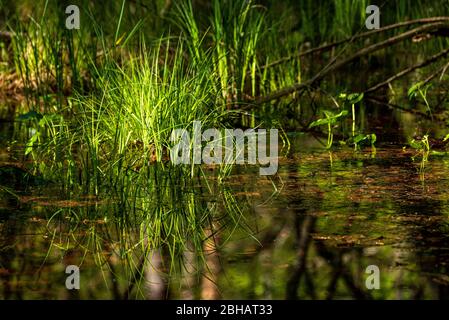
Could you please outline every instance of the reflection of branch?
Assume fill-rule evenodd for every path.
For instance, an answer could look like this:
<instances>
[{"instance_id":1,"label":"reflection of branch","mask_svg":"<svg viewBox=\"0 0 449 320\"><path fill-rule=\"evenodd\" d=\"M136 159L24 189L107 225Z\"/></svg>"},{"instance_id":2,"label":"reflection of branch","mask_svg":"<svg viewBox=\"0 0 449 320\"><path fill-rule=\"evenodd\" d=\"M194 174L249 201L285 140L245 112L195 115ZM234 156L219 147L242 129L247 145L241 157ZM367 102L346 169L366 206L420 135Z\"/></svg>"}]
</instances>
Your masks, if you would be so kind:
<instances>
[{"instance_id":1,"label":"reflection of branch","mask_svg":"<svg viewBox=\"0 0 449 320\"><path fill-rule=\"evenodd\" d=\"M306 258L307 252L310 242L310 234L313 230L316 218L309 215L303 219L302 226L300 223L300 218L298 214L295 219L296 223L298 242L297 261L291 276L287 283L286 294L286 299L297 299L298 295L297 293L301 277L305 270L306 266Z\"/></svg>"},{"instance_id":2,"label":"reflection of branch","mask_svg":"<svg viewBox=\"0 0 449 320\"><path fill-rule=\"evenodd\" d=\"M332 276L327 288L327 293L326 300L331 300L333 297L336 290L338 280L341 275L342 268L342 264L341 255L340 253L336 254L332 263L333 267Z\"/></svg>"},{"instance_id":3,"label":"reflection of branch","mask_svg":"<svg viewBox=\"0 0 449 320\"><path fill-rule=\"evenodd\" d=\"M342 269L342 275L345 282L347 286L352 292L354 296L355 299L362 300L372 299L372 297L361 289L355 284L352 275L347 271L348 270Z\"/></svg>"},{"instance_id":4,"label":"reflection of branch","mask_svg":"<svg viewBox=\"0 0 449 320\"><path fill-rule=\"evenodd\" d=\"M180 291L181 300L191 300L195 298L194 294L193 289L195 285L195 279L196 281L195 272L197 271L195 265L196 257L194 246L191 241L187 241L186 247L183 252L183 262L181 286L181 293Z\"/></svg>"},{"instance_id":5,"label":"reflection of branch","mask_svg":"<svg viewBox=\"0 0 449 320\"><path fill-rule=\"evenodd\" d=\"M352 293L354 298L360 300L366 300L373 299L369 293L365 292L355 284L351 273L341 264L336 267L340 270L336 270L342 277L345 283L348 288ZM327 261L337 261L335 256L332 252L328 250L322 242L316 242L315 246L319 254ZM334 264L331 262L331 268L336 269Z\"/></svg>"},{"instance_id":6,"label":"reflection of branch","mask_svg":"<svg viewBox=\"0 0 449 320\"><path fill-rule=\"evenodd\" d=\"M307 269L305 269L304 272L304 276L306 287L310 296L314 301L315 299L316 301L317 297L314 284L311 276Z\"/></svg>"},{"instance_id":7,"label":"reflection of branch","mask_svg":"<svg viewBox=\"0 0 449 320\"><path fill-rule=\"evenodd\" d=\"M161 300L167 298L167 284L165 280L161 275L161 270L163 267L163 260L162 249L158 249L150 250L147 254L143 254L139 262L126 290L123 295L123 300L128 300L130 294L138 281L139 283L144 277L147 291L148 291L146 295L148 299L157 300Z\"/></svg>"},{"instance_id":8,"label":"reflection of branch","mask_svg":"<svg viewBox=\"0 0 449 320\"><path fill-rule=\"evenodd\" d=\"M276 243L276 240L279 236L285 225L285 219L277 223L270 226L270 227L265 234L263 238L259 240L260 244L254 251L251 255L251 257L253 257L259 254L263 251L268 249Z\"/></svg>"},{"instance_id":9,"label":"reflection of branch","mask_svg":"<svg viewBox=\"0 0 449 320\"><path fill-rule=\"evenodd\" d=\"M148 299L155 300L161 300L167 298L167 284L163 276L161 275L164 263L163 262L162 249L156 249L150 251L147 258L147 266L144 271L145 281L146 286L149 291L146 295Z\"/></svg>"}]
</instances>

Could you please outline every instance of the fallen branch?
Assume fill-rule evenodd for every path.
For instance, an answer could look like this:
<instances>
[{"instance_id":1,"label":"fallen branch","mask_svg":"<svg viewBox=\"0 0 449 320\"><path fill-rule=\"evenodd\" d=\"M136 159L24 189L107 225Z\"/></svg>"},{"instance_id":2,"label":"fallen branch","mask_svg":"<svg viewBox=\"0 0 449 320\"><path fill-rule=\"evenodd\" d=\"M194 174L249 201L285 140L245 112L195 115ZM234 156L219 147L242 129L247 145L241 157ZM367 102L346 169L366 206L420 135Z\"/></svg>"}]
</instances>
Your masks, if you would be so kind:
<instances>
[{"instance_id":1,"label":"fallen branch","mask_svg":"<svg viewBox=\"0 0 449 320\"><path fill-rule=\"evenodd\" d=\"M393 45L400 42L413 37L414 36L419 33L433 31L448 25L442 22L438 22L415 28L398 35L391 37L386 40L364 48L347 58L339 61L333 61L330 63L312 78L304 82L294 84L289 87L284 88L262 97L257 98L254 102L255 104L259 104L275 100L295 92L301 91L307 87L313 85L323 79L326 75L351 62L356 59Z\"/></svg>"},{"instance_id":2,"label":"fallen branch","mask_svg":"<svg viewBox=\"0 0 449 320\"><path fill-rule=\"evenodd\" d=\"M329 50L335 47L343 44L348 42L352 42L358 39L374 35L375 34L399 28L415 24L426 24L440 22L449 22L449 17L433 17L431 18L426 18L413 20L394 24L370 31L358 34L347 38L307 50L291 56L282 58L266 65L261 67L260 69L263 70L266 68L270 68L283 63L290 61L290 60L298 58L318 52Z\"/></svg>"},{"instance_id":3,"label":"fallen branch","mask_svg":"<svg viewBox=\"0 0 449 320\"><path fill-rule=\"evenodd\" d=\"M387 79L375 85L364 91L365 94L373 92L388 84L397 79L402 77L407 74L413 71L426 66L432 63L445 56L449 53L449 49L446 49L432 56L424 61L413 66L407 68L399 72ZM443 71L446 66L441 68L434 74L429 78L425 80L425 84L426 83L433 79L439 73Z\"/></svg>"},{"instance_id":4,"label":"fallen branch","mask_svg":"<svg viewBox=\"0 0 449 320\"><path fill-rule=\"evenodd\" d=\"M432 119L430 118L432 117L425 113L418 110L406 108L401 106L380 100L373 97L369 97L365 98L365 101L380 105L382 105L392 109L396 109L409 113L414 114L427 119Z\"/></svg>"}]
</instances>

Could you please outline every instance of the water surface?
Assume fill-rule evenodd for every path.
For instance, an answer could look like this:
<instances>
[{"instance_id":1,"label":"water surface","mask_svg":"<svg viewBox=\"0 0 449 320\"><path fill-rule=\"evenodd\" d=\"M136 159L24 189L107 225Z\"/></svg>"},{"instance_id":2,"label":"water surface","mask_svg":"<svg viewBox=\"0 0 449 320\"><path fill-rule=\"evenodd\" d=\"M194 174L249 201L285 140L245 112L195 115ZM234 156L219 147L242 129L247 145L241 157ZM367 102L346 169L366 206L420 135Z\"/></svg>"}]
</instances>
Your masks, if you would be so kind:
<instances>
[{"instance_id":1,"label":"water surface","mask_svg":"<svg viewBox=\"0 0 449 320\"><path fill-rule=\"evenodd\" d=\"M0 298L5 299L189 299L193 298L258 299L444 299L449 297L449 210L448 201L449 157L444 154L431 155L423 167L417 151L405 146L407 138L416 131L416 122L410 121L407 114L401 114L393 120L394 136L383 135L375 150L369 146L356 153L350 146L341 146L331 152L324 149L321 141L308 134L290 134L291 150L280 157L278 176L270 177L258 176L258 168L237 166L228 180L208 192L200 185L175 198L183 209L183 201L190 202L189 193L202 200L189 210L207 210L208 213L187 223L210 220L201 230L204 234L200 241L186 231L183 250L174 252L171 240L162 236L171 232L158 229L152 220L186 214L187 211L164 212L164 205L140 199L139 214L114 200L87 195L74 198L63 197L56 184L33 176L23 177L27 164L22 161L23 148L13 142L24 128L12 123L2 123L0 217ZM66 290L66 265L80 265L80 290ZM367 278L366 267L376 265L380 271L380 289L370 290L364 285ZM215 198L219 193L239 208L241 214L226 218L226 208ZM388 131L385 122L373 120L371 130L376 132L376 124Z\"/></svg>"}]
</instances>

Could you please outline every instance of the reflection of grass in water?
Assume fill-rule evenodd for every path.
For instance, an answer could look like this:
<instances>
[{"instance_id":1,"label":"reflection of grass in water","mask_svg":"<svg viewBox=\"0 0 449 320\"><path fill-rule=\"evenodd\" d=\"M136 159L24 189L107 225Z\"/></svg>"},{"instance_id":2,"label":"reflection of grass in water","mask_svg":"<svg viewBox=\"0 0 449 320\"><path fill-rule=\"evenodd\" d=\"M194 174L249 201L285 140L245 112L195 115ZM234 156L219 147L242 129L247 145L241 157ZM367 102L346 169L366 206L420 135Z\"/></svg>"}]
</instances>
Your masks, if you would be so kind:
<instances>
[{"instance_id":1,"label":"reflection of grass in water","mask_svg":"<svg viewBox=\"0 0 449 320\"><path fill-rule=\"evenodd\" d=\"M206 175L201 167L190 166L176 167L168 162L168 151L174 143L169 140L173 129L192 129L193 121L201 121L204 128L223 127L225 118L228 114L224 107L222 81L215 75L213 62L206 50L201 52L202 59L189 60L184 49L187 43L181 38L170 40L162 38L149 48L142 42L141 53L122 52L116 48L109 49L103 44L102 65L92 64L90 70L95 76L95 90L89 95L70 97L68 108L55 108L55 114L28 114L27 122L37 130L27 144L27 153L35 159L36 169L47 178L58 181L66 193L76 197L80 194L93 194L101 198L111 198L111 205L105 208L113 211L60 209L48 224L54 236L67 238L66 250L74 243L88 255L95 257L97 265L114 273L114 264L106 254L112 251L122 263L129 283L141 283L144 271L156 250L162 250L161 255L168 258L167 264L162 263L161 269L170 275L183 269L182 257L185 251L193 251L196 263L195 272L202 272L207 259L204 253L204 241L209 237L214 238L216 233L229 222L233 228L244 225L241 205L226 188L207 183ZM219 181L230 172L230 166L225 164L215 171ZM254 53L248 52L244 64L255 73ZM238 89L243 89L247 70L236 81ZM108 221L104 224L92 223L86 228L82 223L87 221ZM58 232L54 222L63 225L67 232ZM66 226L56 217L68 216L69 222ZM116 54L123 55L125 61L117 60ZM104 40L100 31L98 38Z\"/></svg>"},{"instance_id":2,"label":"reflection of grass in water","mask_svg":"<svg viewBox=\"0 0 449 320\"><path fill-rule=\"evenodd\" d=\"M117 268L123 269L126 280L123 284L130 286L137 297L143 295L144 275L150 271L155 252L162 256L162 263L153 267L154 271L169 279L177 274L186 272L186 263L193 264L188 267L188 271L198 275L208 269L204 247L207 238L215 239L218 233L225 228L232 230L239 227L251 232L242 214L242 202L237 203L232 194L226 187L210 184L203 188L199 179L186 177L182 169L164 172L153 166L149 170L146 181L140 180L135 181L133 176L123 186L126 190L125 195L120 188L111 191L112 200L110 204L96 209L60 209L48 222L49 233L58 238L59 248L65 250L80 250L85 257L93 257L107 284L108 272L114 273L116 277L121 277ZM194 257L193 261L184 262L184 257L188 251ZM214 250L218 250L223 243L215 243Z\"/></svg>"}]
</instances>

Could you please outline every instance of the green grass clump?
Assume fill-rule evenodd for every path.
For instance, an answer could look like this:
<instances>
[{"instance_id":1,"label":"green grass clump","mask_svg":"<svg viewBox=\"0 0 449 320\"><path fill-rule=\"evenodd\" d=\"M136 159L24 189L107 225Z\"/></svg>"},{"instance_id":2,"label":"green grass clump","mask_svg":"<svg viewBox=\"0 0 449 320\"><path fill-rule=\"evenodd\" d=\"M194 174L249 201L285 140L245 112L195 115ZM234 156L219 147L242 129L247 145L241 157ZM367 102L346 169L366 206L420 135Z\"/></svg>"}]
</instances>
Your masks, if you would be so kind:
<instances>
[{"instance_id":1,"label":"green grass clump","mask_svg":"<svg viewBox=\"0 0 449 320\"><path fill-rule=\"evenodd\" d=\"M210 72L210 65L188 64L185 58L182 43L178 42L173 48L171 40L160 40L152 48L144 48L140 54L122 63L109 63L101 69L96 70L97 84L99 90L89 95L81 95L71 100L71 116L59 124L66 129L46 133L48 140L34 154L37 158L54 159L58 162L60 167L66 165L69 158L72 164L73 176L81 177L80 185L88 186L97 193L100 185L108 181L120 179L122 173L128 170L138 171L142 168L156 162L168 165L169 151L174 143L169 140L174 129L186 129L192 133L194 121L201 121L203 128L222 127L227 113L220 103L220 94L217 90L217 79ZM56 127L54 123L49 123L48 127L42 125L42 130ZM39 131L35 134L45 135Z\"/></svg>"}]
</instances>

